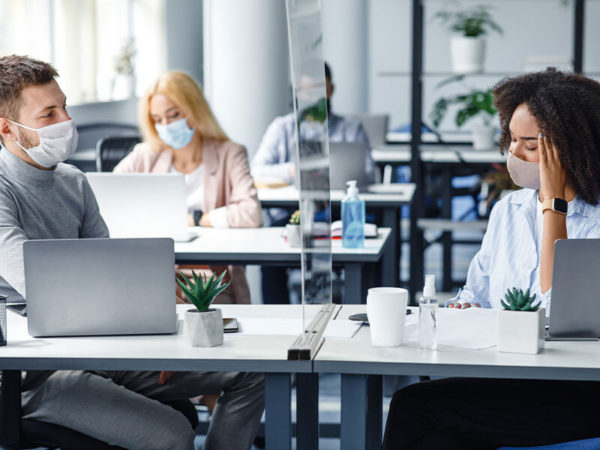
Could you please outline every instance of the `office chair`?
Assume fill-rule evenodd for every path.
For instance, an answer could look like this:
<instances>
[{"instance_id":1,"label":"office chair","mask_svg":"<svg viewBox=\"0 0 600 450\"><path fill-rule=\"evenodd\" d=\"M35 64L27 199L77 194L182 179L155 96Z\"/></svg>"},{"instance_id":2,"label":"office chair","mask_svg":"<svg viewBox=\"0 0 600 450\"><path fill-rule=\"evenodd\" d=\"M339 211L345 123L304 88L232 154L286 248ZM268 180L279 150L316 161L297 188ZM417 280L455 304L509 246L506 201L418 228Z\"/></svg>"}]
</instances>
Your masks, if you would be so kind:
<instances>
[{"instance_id":1,"label":"office chair","mask_svg":"<svg viewBox=\"0 0 600 450\"><path fill-rule=\"evenodd\" d=\"M2 375L2 382L0 386L0 447L9 450L37 448L37 447L58 448L65 450L84 449L89 450L121 450L121 447L113 446L68 428L44 422L28 419L21 419L21 370L3 370ZM198 416L195 408L189 400L180 400L182 401L163 402L182 413L190 422L194 430L198 425Z\"/></svg>"},{"instance_id":2,"label":"office chair","mask_svg":"<svg viewBox=\"0 0 600 450\"><path fill-rule=\"evenodd\" d=\"M131 135L129 136L113 136L101 138L96 145L96 168L98 172L111 172L118 163L133 150L134 146L142 140L139 135Z\"/></svg>"}]
</instances>

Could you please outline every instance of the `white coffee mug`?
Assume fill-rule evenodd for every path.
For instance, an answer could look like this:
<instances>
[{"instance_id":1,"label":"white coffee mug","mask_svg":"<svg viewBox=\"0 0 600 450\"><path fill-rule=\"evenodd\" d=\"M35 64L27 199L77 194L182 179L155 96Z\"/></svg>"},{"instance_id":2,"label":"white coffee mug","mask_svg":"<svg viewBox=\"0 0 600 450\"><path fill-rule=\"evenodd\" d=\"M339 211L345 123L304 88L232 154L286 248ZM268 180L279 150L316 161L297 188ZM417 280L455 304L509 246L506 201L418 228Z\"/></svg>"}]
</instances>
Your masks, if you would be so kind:
<instances>
[{"instance_id":1,"label":"white coffee mug","mask_svg":"<svg viewBox=\"0 0 600 450\"><path fill-rule=\"evenodd\" d=\"M368 289L367 302L367 313L370 325L371 343L374 346L392 347L401 345L403 342L404 329L408 298L408 292L406 289L393 287L378 287Z\"/></svg>"}]
</instances>

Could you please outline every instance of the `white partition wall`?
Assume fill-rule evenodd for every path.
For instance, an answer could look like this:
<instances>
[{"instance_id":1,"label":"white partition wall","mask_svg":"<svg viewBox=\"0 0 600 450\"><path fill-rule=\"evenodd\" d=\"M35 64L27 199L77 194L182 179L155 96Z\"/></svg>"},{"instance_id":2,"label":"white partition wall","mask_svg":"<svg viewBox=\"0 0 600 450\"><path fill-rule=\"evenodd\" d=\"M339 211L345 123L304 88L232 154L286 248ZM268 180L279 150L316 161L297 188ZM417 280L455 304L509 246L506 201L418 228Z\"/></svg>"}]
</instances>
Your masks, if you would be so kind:
<instances>
[{"instance_id":1,"label":"white partition wall","mask_svg":"<svg viewBox=\"0 0 600 450\"><path fill-rule=\"evenodd\" d=\"M246 146L250 157L254 154L269 123L277 116L289 112L290 100L288 44L285 7L285 2L278 0L203 0L204 46L204 87L206 95L217 118L231 139Z\"/></svg>"},{"instance_id":2,"label":"white partition wall","mask_svg":"<svg viewBox=\"0 0 600 450\"><path fill-rule=\"evenodd\" d=\"M344 114L363 114L368 112L368 24L368 0L322 0L321 4L323 28L323 49L324 57L331 67L335 91L332 100L332 110Z\"/></svg>"}]
</instances>

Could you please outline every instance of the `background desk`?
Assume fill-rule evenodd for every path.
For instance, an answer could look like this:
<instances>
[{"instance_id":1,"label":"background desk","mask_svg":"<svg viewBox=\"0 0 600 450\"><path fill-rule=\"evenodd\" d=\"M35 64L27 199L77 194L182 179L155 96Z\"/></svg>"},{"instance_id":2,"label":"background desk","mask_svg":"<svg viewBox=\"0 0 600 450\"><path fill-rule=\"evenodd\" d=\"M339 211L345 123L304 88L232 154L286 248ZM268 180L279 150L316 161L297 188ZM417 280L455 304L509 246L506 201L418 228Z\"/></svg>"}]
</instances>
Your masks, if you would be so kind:
<instances>
[{"instance_id":1,"label":"background desk","mask_svg":"<svg viewBox=\"0 0 600 450\"><path fill-rule=\"evenodd\" d=\"M452 217L452 199L453 195L452 178L457 175L481 175L491 170L493 165L502 165L506 164L507 154L501 155L499 149L481 150L474 150L471 145L455 145L425 144L420 146L420 155L426 171L435 170L440 172L440 178L441 218L448 222ZM388 165L396 167L410 164L411 156L410 145L406 144L388 145L377 148L372 151L372 156L377 165L381 167ZM452 238L452 232L447 229L442 234L440 239L443 249L443 266L442 291L452 291L455 286L462 286L464 280L452 281L452 246L455 242ZM419 251L417 267L411 266L410 271L411 290L415 291L421 288L420 284L423 279L423 254ZM421 211L425 211L425 205L418 205ZM472 244L478 241L471 241L467 242L456 242Z\"/></svg>"},{"instance_id":2,"label":"background desk","mask_svg":"<svg viewBox=\"0 0 600 450\"><path fill-rule=\"evenodd\" d=\"M190 305L177 305L180 320L178 333L174 335L84 337L74 338L33 338L28 335L25 318L8 311L8 344L0 353L0 370L68 370L159 370L182 371L241 371L266 373L266 436L268 448L279 449L291 449L291 392L290 373L296 373L301 383L303 375L312 372L312 361L287 361L287 350L297 336L246 336L226 333L223 346L208 348L195 348L190 346L188 336L183 335L182 314ZM246 317L277 318L293 318L302 316L302 307L298 305L219 305L225 316L241 318Z\"/></svg>"},{"instance_id":3,"label":"background desk","mask_svg":"<svg viewBox=\"0 0 600 450\"><path fill-rule=\"evenodd\" d=\"M361 192L360 197L365 201L367 209L381 216L381 226L391 229L389 246L382 259L382 283L387 286L400 286L400 265L401 247L400 222L400 210L402 206L411 204L416 186L412 183L402 183L387 185L373 185L369 187L367 192ZM265 189L258 189L258 196L263 208L277 207L286 208L298 208L299 195L296 187L290 186L285 188ZM346 194L343 190L331 190L330 195L332 204L340 204Z\"/></svg>"},{"instance_id":4,"label":"background desk","mask_svg":"<svg viewBox=\"0 0 600 450\"><path fill-rule=\"evenodd\" d=\"M223 264L244 265L248 264L269 265L300 266L301 252L299 248L290 248L282 237L284 229L280 227L237 229L196 228L192 228L193 232L199 235L196 239L185 243L175 243L176 262L182 264ZM344 303L362 303L364 298L363 293L364 289L377 281L372 276L379 263L386 248L389 244L390 228L379 228L379 238L365 240L365 249L346 249L341 247L341 240L332 240L332 263L343 267L345 272L345 284Z\"/></svg>"},{"instance_id":5,"label":"background desk","mask_svg":"<svg viewBox=\"0 0 600 450\"><path fill-rule=\"evenodd\" d=\"M600 342L546 342L546 348L536 355L501 353L494 347L483 350L471 350L445 346L436 351L421 350L413 343L393 348L371 347L368 327L363 326L352 339L326 339L314 360L314 373L342 373L342 404L341 449L381 448L381 375L416 375L535 379L576 380L600 380ZM346 318L351 314L365 311L365 306L343 305L338 318Z\"/></svg>"}]
</instances>

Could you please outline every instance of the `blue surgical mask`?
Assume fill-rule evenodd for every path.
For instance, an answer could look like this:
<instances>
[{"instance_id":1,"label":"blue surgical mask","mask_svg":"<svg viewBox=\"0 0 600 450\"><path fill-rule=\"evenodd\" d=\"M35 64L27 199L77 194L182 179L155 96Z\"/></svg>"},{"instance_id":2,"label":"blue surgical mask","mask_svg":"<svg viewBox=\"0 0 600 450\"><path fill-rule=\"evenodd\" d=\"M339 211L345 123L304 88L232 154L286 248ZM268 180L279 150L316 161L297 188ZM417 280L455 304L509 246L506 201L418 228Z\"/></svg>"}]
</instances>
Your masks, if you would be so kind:
<instances>
[{"instance_id":1,"label":"blue surgical mask","mask_svg":"<svg viewBox=\"0 0 600 450\"><path fill-rule=\"evenodd\" d=\"M169 146L175 149L180 149L188 145L192 141L195 129L191 129L187 124L187 120L184 118L165 125L155 124L155 128L160 138Z\"/></svg>"}]
</instances>

